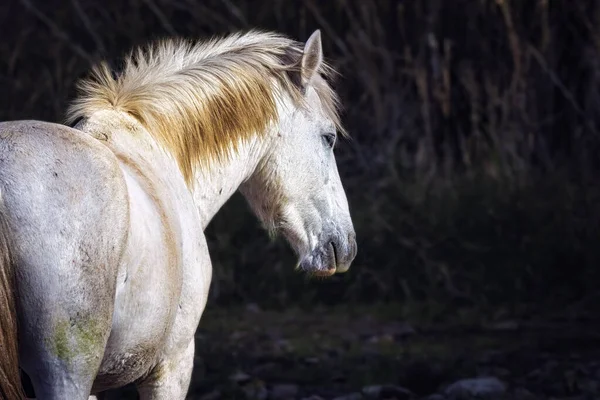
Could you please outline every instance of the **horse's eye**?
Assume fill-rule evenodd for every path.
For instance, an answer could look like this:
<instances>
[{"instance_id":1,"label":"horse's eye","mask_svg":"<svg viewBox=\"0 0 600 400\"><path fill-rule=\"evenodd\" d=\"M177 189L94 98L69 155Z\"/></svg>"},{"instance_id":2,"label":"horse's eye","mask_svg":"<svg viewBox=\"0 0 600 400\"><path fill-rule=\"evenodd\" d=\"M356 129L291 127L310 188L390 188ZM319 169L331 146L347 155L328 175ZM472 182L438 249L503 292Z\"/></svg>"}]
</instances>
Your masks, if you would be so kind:
<instances>
[{"instance_id":1,"label":"horse's eye","mask_svg":"<svg viewBox=\"0 0 600 400\"><path fill-rule=\"evenodd\" d=\"M336 140L336 136L335 133L326 133L322 135L323 140L327 148L333 148L335 144Z\"/></svg>"}]
</instances>

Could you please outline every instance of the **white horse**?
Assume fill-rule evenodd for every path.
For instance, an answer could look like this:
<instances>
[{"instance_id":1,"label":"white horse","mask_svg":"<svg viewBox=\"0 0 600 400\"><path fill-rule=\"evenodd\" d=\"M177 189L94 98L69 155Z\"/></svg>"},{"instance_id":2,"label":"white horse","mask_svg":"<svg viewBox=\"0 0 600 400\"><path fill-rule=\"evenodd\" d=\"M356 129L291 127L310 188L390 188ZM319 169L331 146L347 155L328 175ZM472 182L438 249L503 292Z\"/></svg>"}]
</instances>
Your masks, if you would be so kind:
<instances>
[{"instance_id":1,"label":"white horse","mask_svg":"<svg viewBox=\"0 0 600 400\"><path fill-rule=\"evenodd\" d=\"M79 121L75 128L39 121L0 122L0 396L10 400L22 398L19 365L30 377L38 399L82 400L95 393L135 382L142 399L185 399L193 365L194 335L206 303L212 269L203 230L229 197L239 188L263 224L272 232L281 232L299 255L298 269L321 276L347 271L357 252L355 233L333 152L337 132L343 132L338 117L338 98L325 79L331 70L323 61L320 32L316 31L304 45L276 33L253 31L197 43L167 39L127 56L122 73L116 77L103 63L80 86L81 94L69 108L68 121Z\"/></svg>"}]
</instances>

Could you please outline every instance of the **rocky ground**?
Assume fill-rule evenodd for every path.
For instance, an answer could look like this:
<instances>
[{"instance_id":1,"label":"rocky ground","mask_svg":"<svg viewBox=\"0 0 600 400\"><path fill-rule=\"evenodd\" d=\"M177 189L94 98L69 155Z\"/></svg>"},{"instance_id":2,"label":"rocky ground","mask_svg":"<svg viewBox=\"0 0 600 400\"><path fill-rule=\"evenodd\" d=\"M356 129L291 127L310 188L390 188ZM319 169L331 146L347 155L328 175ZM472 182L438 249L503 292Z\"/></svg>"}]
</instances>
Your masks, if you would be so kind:
<instances>
[{"instance_id":1,"label":"rocky ground","mask_svg":"<svg viewBox=\"0 0 600 400\"><path fill-rule=\"evenodd\" d=\"M519 322L508 320L486 325L473 323L407 323L391 314L369 309L346 311L327 309L309 312L294 310L283 312L262 311L255 305L242 310L208 310L197 336L196 366L188 398L195 400L240 399L286 400L298 399L313 400L328 399L345 400L378 399L511 399L520 400L553 399L575 400L600 399L600 325L590 321ZM129 387L114 398L136 398Z\"/></svg>"}]
</instances>

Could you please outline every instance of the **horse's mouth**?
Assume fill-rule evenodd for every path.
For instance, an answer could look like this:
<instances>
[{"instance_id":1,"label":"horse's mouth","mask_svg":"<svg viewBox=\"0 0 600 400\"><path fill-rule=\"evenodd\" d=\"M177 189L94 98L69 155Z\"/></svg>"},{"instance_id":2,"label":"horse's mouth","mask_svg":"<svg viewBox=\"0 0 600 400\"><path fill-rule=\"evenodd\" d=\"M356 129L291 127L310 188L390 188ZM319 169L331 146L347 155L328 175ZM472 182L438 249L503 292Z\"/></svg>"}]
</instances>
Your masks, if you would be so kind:
<instances>
[{"instance_id":1,"label":"horse's mouth","mask_svg":"<svg viewBox=\"0 0 600 400\"><path fill-rule=\"evenodd\" d=\"M318 269L312 273L316 276L323 277L327 277L331 276L335 274L337 269L337 261L338 257L337 256L335 244L333 242L329 242L328 247L329 253L331 257L331 261L328 265L324 266L326 269Z\"/></svg>"},{"instance_id":2,"label":"horse's mouth","mask_svg":"<svg viewBox=\"0 0 600 400\"><path fill-rule=\"evenodd\" d=\"M329 277L335 274L336 270L335 268L330 269L320 270L315 271L313 274L314 276L323 277Z\"/></svg>"}]
</instances>

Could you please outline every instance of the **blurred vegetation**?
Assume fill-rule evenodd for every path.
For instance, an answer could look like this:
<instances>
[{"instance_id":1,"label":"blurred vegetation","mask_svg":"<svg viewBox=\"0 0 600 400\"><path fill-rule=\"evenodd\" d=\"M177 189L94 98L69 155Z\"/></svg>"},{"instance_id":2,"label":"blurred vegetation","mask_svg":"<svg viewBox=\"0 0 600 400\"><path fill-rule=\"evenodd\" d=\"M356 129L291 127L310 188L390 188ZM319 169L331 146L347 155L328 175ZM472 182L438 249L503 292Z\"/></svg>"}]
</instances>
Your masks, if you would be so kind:
<instances>
[{"instance_id":1,"label":"blurred vegetation","mask_svg":"<svg viewBox=\"0 0 600 400\"><path fill-rule=\"evenodd\" d=\"M322 29L325 54L342 75L334 84L344 101L344 121L353 139L340 144L336 154L359 239L359 254L350 273L324 281L308 279L292 271L296 260L283 240L271 242L238 194L230 201L207 229L215 269L211 300L221 304L248 302L277 307L323 303L400 301L408 304L426 301L436 305L441 313L454 313L458 305L496 308L514 313L527 305L572 313L594 303L600 274L600 186L597 179L600 130L600 3L593 0L410 0L403 1L291 0L124 0L4 0L0 8L0 120L31 118L61 121L67 103L74 95L74 83L89 70L90 64L104 56L114 61L133 46L164 34L200 37L251 28L274 29L304 41L316 27Z\"/></svg>"}]
</instances>

